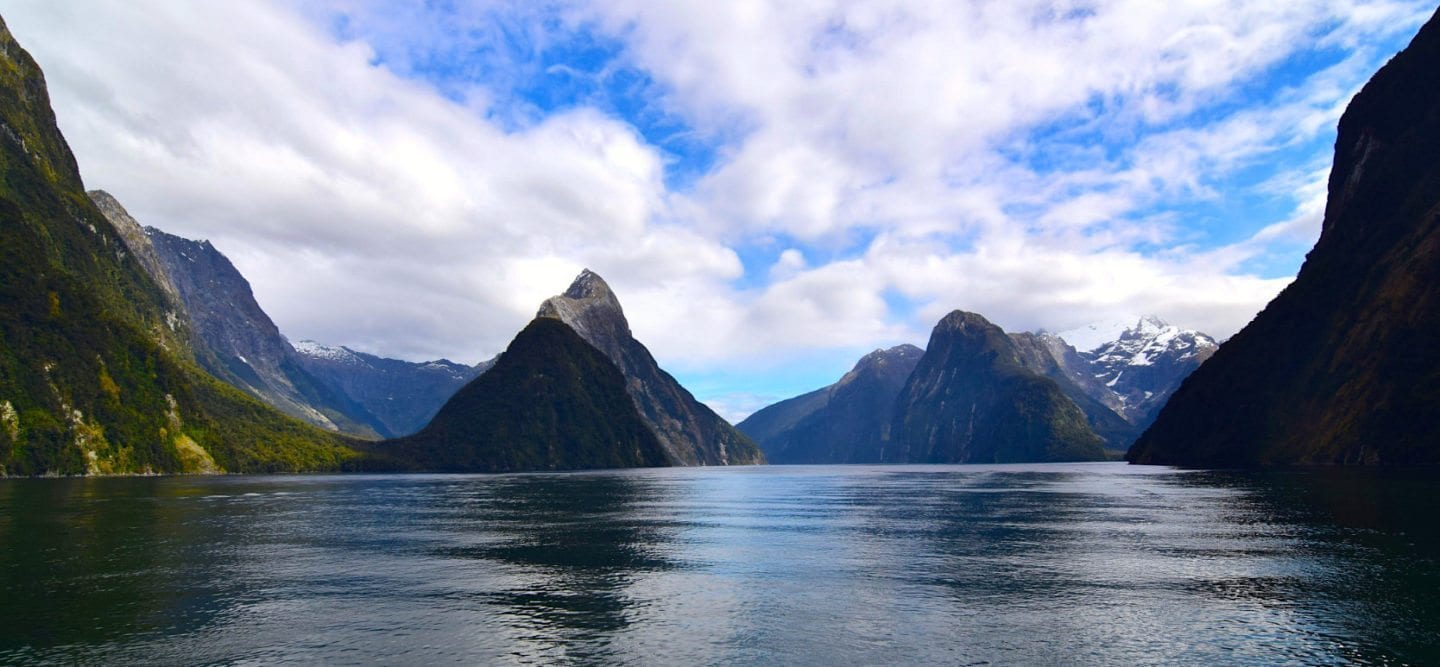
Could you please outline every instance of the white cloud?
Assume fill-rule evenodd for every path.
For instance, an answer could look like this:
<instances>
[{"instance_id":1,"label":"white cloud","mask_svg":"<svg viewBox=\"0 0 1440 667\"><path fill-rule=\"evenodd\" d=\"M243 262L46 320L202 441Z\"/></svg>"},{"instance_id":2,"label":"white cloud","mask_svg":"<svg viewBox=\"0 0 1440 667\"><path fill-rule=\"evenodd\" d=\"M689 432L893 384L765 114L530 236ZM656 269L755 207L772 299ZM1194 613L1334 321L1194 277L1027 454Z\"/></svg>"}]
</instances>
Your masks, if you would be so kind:
<instances>
[{"instance_id":1,"label":"white cloud","mask_svg":"<svg viewBox=\"0 0 1440 667\"><path fill-rule=\"evenodd\" d=\"M500 349L542 301L588 263L637 282L675 275L738 270L732 251L700 235L655 224L665 205L662 157L623 123L582 107L509 134L474 111L370 63L374 53L360 44L337 45L302 18L269 3L158 3L73 5L23 4L6 12L13 29L46 69L63 129L80 160L88 186L109 189L143 222L183 236L212 239L247 275L264 307L291 337L308 337L407 357L452 356L476 361ZM643 277L623 269L644 265Z\"/></svg>"},{"instance_id":2,"label":"white cloud","mask_svg":"<svg viewBox=\"0 0 1440 667\"><path fill-rule=\"evenodd\" d=\"M1418 2L971 2L607 2L427 4L135 2L58 3L30 0L7 6L5 20L46 71L59 119L90 187L110 189L141 221L187 237L209 238L236 262L285 333L410 358L445 356L473 362L499 351L542 301L588 265L618 290L636 332L668 367L715 373L771 372L817 349L849 351L924 339L933 322L953 307L976 311L1011 329L1063 329L1119 315L1150 313L1224 337L1236 331L1287 282L1247 275L1245 265L1275 246L1313 240L1323 206L1324 150L1288 165L1268 163L1329 133L1349 96L1389 54L1375 44L1393 44L1434 10ZM700 140L721 141L715 166L679 191L666 188L666 154L623 121L583 104L548 116L512 91L528 70L563 72L535 57L567 30L594 29L623 42L622 62L652 76L655 108L683 119ZM1294 204L1283 219L1230 220L1232 244L1183 216L1182 205L1233 197L1231 176L1258 163L1268 175L1250 189ZM1296 78L1291 89L1255 92L1258 74L1311 47L1339 50L1337 65ZM459 71L433 87L409 78L438 62ZM760 246L777 251L765 265L745 267L735 249ZM345 43L329 32L336 11L356 19Z\"/></svg>"}]
</instances>

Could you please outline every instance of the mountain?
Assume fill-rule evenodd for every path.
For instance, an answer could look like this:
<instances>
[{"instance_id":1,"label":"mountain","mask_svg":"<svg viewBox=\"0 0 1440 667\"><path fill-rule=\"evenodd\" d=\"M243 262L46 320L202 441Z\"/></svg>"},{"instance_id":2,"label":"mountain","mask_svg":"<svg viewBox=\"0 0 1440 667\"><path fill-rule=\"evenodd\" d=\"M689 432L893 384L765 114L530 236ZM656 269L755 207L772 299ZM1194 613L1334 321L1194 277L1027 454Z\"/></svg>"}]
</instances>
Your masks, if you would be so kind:
<instances>
[{"instance_id":1,"label":"mountain","mask_svg":"<svg viewBox=\"0 0 1440 667\"><path fill-rule=\"evenodd\" d=\"M1129 421L1143 428L1153 421L1155 414L1185 378L1214 354L1218 347L1216 341L1206 334L1173 326L1154 316L1147 316L1122 332L1117 339L1103 344L1079 355L1090 365L1090 375L1107 389L1107 394L1119 400L1118 412Z\"/></svg>"},{"instance_id":2,"label":"mountain","mask_svg":"<svg viewBox=\"0 0 1440 667\"><path fill-rule=\"evenodd\" d=\"M777 437L793 428L802 420L825 407L829 400L829 392L835 385L831 385L769 405L753 413L735 426L758 444L765 454L767 462L775 463L772 454L775 449L773 442Z\"/></svg>"},{"instance_id":3,"label":"mountain","mask_svg":"<svg viewBox=\"0 0 1440 667\"><path fill-rule=\"evenodd\" d=\"M1025 333L1010 334L1011 341L1015 346L1022 366L1055 382L1062 392L1082 410L1090 427L1103 439L1106 448L1118 453L1127 449L1141 430L1116 411L1116 406L1123 406L1123 401L1101 382L1097 380L1089 362L1058 336L1046 333Z\"/></svg>"},{"instance_id":4,"label":"mountain","mask_svg":"<svg viewBox=\"0 0 1440 667\"><path fill-rule=\"evenodd\" d=\"M1440 464L1440 242L1440 76L1440 12L1436 12L1407 47L1382 68L1354 98L1340 119L1321 235L1293 282L1183 383L1126 456L1131 462L1196 466L1244 466L1318 464Z\"/></svg>"},{"instance_id":5,"label":"mountain","mask_svg":"<svg viewBox=\"0 0 1440 667\"><path fill-rule=\"evenodd\" d=\"M294 345L297 363L312 376L356 403L376 420L378 432L390 438L417 433L459 389L494 365L495 359L468 366L443 359L425 362L412 362L380 357L339 346L327 346L311 341L300 341Z\"/></svg>"},{"instance_id":6,"label":"mountain","mask_svg":"<svg viewBox=\"0 0 1440 667\"><path fill-rule=\"evenodd\" d=\"M955 310L936 324L924 354L897 398L890 440L881 456L883 462L954 463L1103 460L1102 439L1090 428L1084 414L1054 381L1025 367L1015 343L1001 329L975 314Z\"/></svg>"},{"instance_id":7,"label":"mountain","mask_svg":"<svg viewBox=\"0 0 1440 667\"><path fill-rule=\"evenodd\" d=\"M558 319L536 318L517 336L491 369L453 395L425 428L415 435L376 446L377 451L394 458L395 467L434 471L485 472L662 466L670 463L670 455L638 411L627 389L627 380L611 360Z\"/></svg>"},{"instance_id":8,"label":"mountain","mask_svg":"<svg viewBox=\"0 0 1440 667\"><path fill-rule=\"evenodd\" d=\"M131 253L123 235L86 195L75 159L56 124L41 70L0 20L0 474L84 474L338 469L360 455L339 438L284 416L204 373L195 362L188 322L178 314L171 287L155 282L143 264L151 259Z\"/></svg>"},{"instance_id":9,"label":"mountain","mask_svg":"<svg viewBox=\"0 0 1440 667\"><path fill-rule=\"evenodd\" d=\"M540 307L537 317L561 320L612 361L626 378L626 388L640 414L662 445L671 465L729 465L762 463L765 459L754 442L697 400L670 375L660 368L645 346L633 337L618 300L602 278L587 269L580 274L563 294L549 299Z\"/></svg>"},{"instance_id":10,"label":"mountain","mask_svg":"<svg viewBox=\"0 0 1440 667\"><path fill-rule=\"evenodd\" d=\"M111 194L95 189L87 194L120 233L126 245L154 280L182 306L177 311L187 322L196 359L208 373L288 414L329 430L374 440L388 434L366 410L341 393L325 385L300 366L295 351L256 301L248 282L223 254L207 241L192 241L149 227L142 227Z\"/></svg>"},{"instance_id":11,"label":"mountain","mask_svg":"<svg viewBox=\"0 0 1440 667\"><path fill-rule=\"evenodd\" d=\"M924 352L913 345L902 345L885 350L876 350L862 358L854 368L833 385L765 408L740 423L738 428L759 443L769 463L875 463L880 461L883 444L888 438L896 398Z\"/></svg>"},{"instance_id":12,"label":"mountain","mask_svg":"<svg viewBox=\"0 0 1440 667\"><path fill-rule=\"evenodd\" d=\"M292 416L333 431L368 439L407 435L418 431L459 388L489 367L493 360L471 367L444 360L417 363L385 358L307 341L293 346L258 304L248 282L226 257L207 241L192 241L149 227L142 227L111 194L96 189L88 195L117 229L129 249L156 282L181 306L176 313L188 323L197 360L207 372Z\"/></svg>"}]
</instances>

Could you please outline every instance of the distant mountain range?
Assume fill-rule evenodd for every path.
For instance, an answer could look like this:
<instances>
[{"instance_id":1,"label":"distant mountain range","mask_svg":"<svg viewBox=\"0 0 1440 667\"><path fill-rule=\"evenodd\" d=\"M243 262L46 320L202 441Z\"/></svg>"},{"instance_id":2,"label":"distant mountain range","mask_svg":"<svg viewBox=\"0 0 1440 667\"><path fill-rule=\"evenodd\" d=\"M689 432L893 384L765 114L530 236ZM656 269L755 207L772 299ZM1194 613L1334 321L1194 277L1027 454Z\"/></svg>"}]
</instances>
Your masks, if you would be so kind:
<instances>
[{"instance_id":1,"label":"distant mountain range","mask_svg":"<svg viewBox=\"0 0 1440 667\"><path fill-rule=\"evenodd\" d=\"M377 430L383 437L397 437L414 433L427 424L444 403L463 386L488 370L496 363L498 357L471 366L444 359L422 362L411 362L381 357L340 346L327 346L307 339L294 343L298 364L311 375L357 404L379 424Z\"/></svg>"},{"instance_id":2,"label":"distant mountain range","mask_svg":"<svg viewBox=\"0 0 1440 667\"><path fill-rule=\"evenodd\" d=\"M1217 348L1215 341L1203 333L1172 326L1153 316L1139 318L1110 340L1090 339L1093 347L1081 353L1057 335L1042 332L1010 334L1003 340L995 334L1000 330L976 315L956 312L937 325L936 334L951 330L972 332L961 345L942 335L941 339L951 346L951 362L926 361L927 377L911 378L923 359L936 356L909 345L871 352L836 384L768 406L740 423L739 428L758 441L772 463L844 463L982 460L1052 460L1059 456L1085 459L1098 457L1088 446L1064 446L1052 453L1036 449L970 451L957 444L981 424L965 414L963 430L924 430L944 420L954 421L962 416L949 413L957 406L974 410L977 420L984 410L1006 405L989 395L1032 375L1049 381L1065 398L1059 401L1038 383L1029 382L1032 413L1054 420L1078 408L1087 428L1113 456L1123 452L1153 417L1154 410ZM923 397L938 392L944 396L928 407ZM995 414L992 418L1013 425L1017 417ZM968 359L969 353L985 357L983 365ZM929 441L952 443L937 451ZM1076 430L1074 443L1087 439ZM956 357L955 349L972 350Z\"/></svg>"},{"instance_id":3,"label":"distant mountain range","mask_svg":"<svg viewBox=\"0 0 1440 667\"><path fill-rule=\"evenodd\" d=\"M1213 338L1203 333L1174 326L1154 316L1141 317L1138 322L1122 330L1117 337L1074 354L1053 342L1064 338L1051 336L1047 346L1066 375L1089 395L1138 427L1136 435L1153 421L1156 412L1187 376L1213 355L1219 346Z\"/></svg>"}]
</instances>

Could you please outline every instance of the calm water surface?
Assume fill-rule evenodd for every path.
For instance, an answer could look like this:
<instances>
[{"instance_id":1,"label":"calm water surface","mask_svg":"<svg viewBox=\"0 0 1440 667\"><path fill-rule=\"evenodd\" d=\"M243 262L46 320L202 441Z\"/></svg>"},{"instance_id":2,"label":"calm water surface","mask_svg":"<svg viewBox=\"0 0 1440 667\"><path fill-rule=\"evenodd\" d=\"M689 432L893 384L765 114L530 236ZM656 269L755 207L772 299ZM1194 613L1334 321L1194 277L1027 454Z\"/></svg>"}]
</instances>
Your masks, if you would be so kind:
<instances>
[{"instance_id":1,"label":"calm water surface","mask_svg":"<svg viewBox=\"0 0 1440 667\"><path fill-rule=\"evenodd\" d=\"M1352 471L1245 473L1189 472L1114 464L676 469L493 476L314 476L0 481L0 663L194 664L199 663L622 663L626 664L1185 663L1440 663L1440 473Z\"/></svg>"}]
</instances>

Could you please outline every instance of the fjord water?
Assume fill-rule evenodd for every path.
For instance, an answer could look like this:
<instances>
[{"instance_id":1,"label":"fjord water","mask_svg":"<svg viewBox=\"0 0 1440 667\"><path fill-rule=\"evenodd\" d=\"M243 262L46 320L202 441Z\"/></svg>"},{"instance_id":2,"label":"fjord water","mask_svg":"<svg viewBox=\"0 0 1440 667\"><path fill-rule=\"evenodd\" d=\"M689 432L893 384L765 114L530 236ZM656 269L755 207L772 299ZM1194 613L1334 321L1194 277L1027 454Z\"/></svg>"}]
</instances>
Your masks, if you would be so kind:
<instances>
[{"instance_id":1,"label":"fjord water","mask_svg":"<svg viewBox=\"0 0 1440 667\"><path fill-rule=\"evenodd\" d=\"M0 480L0 663L194 664L199 663L555 663L697 664L1016 663L1425 663L1440 660L1440 504L1435 472L1356 471L1192 472L1117 464L692 468L485 476L327 476Z\"/></svg>"}]
</instances>

